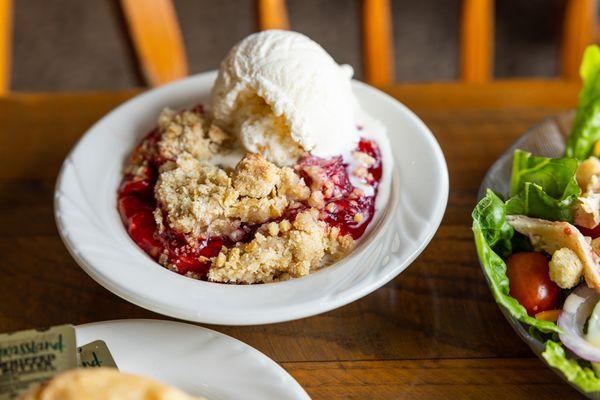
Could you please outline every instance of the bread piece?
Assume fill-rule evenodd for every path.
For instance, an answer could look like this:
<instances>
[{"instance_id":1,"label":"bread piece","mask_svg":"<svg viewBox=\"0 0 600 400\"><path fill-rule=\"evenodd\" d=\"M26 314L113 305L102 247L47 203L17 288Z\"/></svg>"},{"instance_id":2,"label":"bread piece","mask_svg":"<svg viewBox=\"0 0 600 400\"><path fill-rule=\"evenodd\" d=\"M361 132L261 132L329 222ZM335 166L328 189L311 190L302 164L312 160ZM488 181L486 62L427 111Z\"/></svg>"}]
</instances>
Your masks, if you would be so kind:
<instances>
[{"instance_id":1,"label":"bread piece","mask_svg":"<svg viewBox=\"0 0 600 400\"><path fill-rule=\"evenodd\" d=\"M57 376L21 397L21 400L202 400L199 398L190 396L175 388L160 383L148 378L131 374L123 373L111 368L91 368L89 369L79 369L68 371Z\"/></svg>"}]
</instances>

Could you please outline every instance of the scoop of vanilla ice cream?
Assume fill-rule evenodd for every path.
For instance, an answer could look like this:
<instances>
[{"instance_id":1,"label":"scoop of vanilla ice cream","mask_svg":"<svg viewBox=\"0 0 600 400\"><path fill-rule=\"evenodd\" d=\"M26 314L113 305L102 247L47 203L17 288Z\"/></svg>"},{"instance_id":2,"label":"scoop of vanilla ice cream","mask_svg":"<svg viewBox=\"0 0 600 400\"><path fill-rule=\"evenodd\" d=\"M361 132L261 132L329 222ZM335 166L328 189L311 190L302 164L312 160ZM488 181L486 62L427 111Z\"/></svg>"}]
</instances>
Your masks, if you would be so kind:
<instances>
[{"instance_id":1,"label":"scoop of vanilla ice cream","mask_svg":"<svg viewBox=\"0 0 600 400\"><path fill-rule=\"evenodd\" d=\"M269 160L280 165L291 165L305 150L316 156L325 157L347 153L354 149L359 138L354 115L356 104L350 85L352 70L349 66L341 66L318 44L302 34L288 31L269 30L250 35L236 45L222 62L212 94L212 112L216 123L235 133L248 151L261 153Z\"/></svg>"}]
</instances>

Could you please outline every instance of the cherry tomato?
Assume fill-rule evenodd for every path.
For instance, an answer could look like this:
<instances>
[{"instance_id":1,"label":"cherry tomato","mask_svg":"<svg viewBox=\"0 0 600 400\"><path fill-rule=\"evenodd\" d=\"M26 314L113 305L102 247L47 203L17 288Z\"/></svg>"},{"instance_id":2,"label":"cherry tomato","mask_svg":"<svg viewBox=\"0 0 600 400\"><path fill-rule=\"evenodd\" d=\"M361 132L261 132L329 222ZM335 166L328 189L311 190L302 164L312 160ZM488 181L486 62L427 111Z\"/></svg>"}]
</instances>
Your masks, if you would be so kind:
<instances>
[{"instance_id":1,"label":"cherry tomato","mask_svg":"<svg viewBox=\"0 0 600 400\"><path fill-rule=\"evenodd\" d=\"M510 289L509 294L516 299L525 307L529 315L533 316L537 313L555 308L557 304L560 291L559 287L549 279L549 263L546 257L542 253L536 252L520 252L510 256L507 261L507 273Z\"/></svg>"}]
</instances>

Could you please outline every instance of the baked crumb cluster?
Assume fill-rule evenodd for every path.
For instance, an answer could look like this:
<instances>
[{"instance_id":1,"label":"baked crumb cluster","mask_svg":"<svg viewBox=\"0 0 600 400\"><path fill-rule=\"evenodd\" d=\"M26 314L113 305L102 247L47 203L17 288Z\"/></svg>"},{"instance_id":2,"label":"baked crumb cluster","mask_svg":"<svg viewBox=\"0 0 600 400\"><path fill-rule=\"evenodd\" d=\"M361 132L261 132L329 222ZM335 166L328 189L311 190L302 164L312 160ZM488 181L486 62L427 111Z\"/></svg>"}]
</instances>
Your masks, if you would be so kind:
<instances>
[{"instance_id":1,"label":"baked crumb cluster","mask_svg":"<svg viewBox=\"0 0 600 400\"><path fill-rule=\"evenodd\" d=\"M206 161L211 159L214 154L225 153L229 150L231 143L230 136L214 124L210 124L203 114L202 109L186 110L179 112L166 108L159 115L157 128L148 135L134 151L130 161L125 170L125 176L129 175L134 179L140 180L148 178L150 164L176 160L178 156L186 154L200 161Z\"/></svg>"},{"instance_id":2,"label":"baked crumb cluster","mask_svg":"<svg viewBox=\"0 0 600 400\"><path fill-rule=\"evenodd\" d=\"M163 163L155 189L155 193L158 204L156 219L159 226L163 229L163 215L167 220L169 227L183 234L192 242L202 237L226 235L230 236L240 229L241 223L259 224L282 216L288 208L302 206L297 202L308 199L310 191L302 179L289 168L280 168L265 160L262 156L255 154L247 154L231 172L206 162L199 161L186 153L182 153L175 162Z\"/></svg>"},{"instance_id":3,"label":"baked crumb cluster","mask_svg":"<svg viewBox=\"0 0 600 400\"><path fill-rule=\"evenodd\" d=\"M297 213L293 220L285 219L279 222L270 222L261 226L250 243L238 243L232 248L223 247L219 255L212 260L211 268L208 273L209 280L220 282L246 283L261 282L269 282L275 279L283 280L292 277L301 277L331 261L339 259L352 249L354 241L350 235L339 235L339 228L330 228L323 222L318 220L319 211L313 208Z\"/></svg>"},{"instance_id":4,"label":"baked crumb cluster","mask_svg":"<svg viewBox=\"0 0 600 400\"><path fill-rule=\"evenodd\" d=\"M188 154L198 160L209 160L213 155L218 153L223 150L224 143L229 139L229 135L213 124L209 124L200 112L186 110L182 112L177 112L167 108L159 115L158 125L161 137L158 143L158 149L159 155L165 159L174 159L182 154Z\"/></svg>"},{"instance_id":5,"label":"baked crumb cluster","mask_svg":"<svg viewBox=\"0 0 600 400\"><path fill-rule=\"evenodd\" d=\"M357 187L347 194L347 176L337 178L331 166L318 163L280 167L268 161L259 154L247 153L232 169L218 164L219 156L226 155L235 144L233 137L206 119L201 108L179 112L166 109L160 115L157 129L148 136L135 151L125 173L130 182L153 180L153 216L157 234L164 242L181 238L184 246L173 251L167 247L162 248L156 258L165 267L194 278L206 278L211 281L233 283L261 283L304 276L315 270L343 257L354 247L355 240L337 226L326 222L328 217L340 205L330 200L345 197L350 203L364 194ZM210 255L197 255L196 260L209 266L208 271L204 276L194 271L183 271L173 259L187 251L193 254L194 249L217 236L224 243ZM351 173L365 181L369 179L369 168L376 160L368 154L357 150L354 154L357 165ZM364 217L358 212L353 215L351 223L360 223ZM340 160L335 168L346 168Z\"/></svg>"}]
</instances>

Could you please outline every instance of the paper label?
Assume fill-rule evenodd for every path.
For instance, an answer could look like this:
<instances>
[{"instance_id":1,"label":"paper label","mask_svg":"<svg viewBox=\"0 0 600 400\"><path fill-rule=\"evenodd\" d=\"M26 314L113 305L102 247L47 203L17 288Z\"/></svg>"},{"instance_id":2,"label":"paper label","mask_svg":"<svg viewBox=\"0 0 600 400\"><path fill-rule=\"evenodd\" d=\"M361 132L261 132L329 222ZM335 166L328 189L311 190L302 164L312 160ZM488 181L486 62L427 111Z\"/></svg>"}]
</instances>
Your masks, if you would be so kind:
<instances>
[{"instance_id":1,"label":"paper label","mask_svg":"<svg viewBox=\"0 0 600 400\"><path fill-rule=\"evenodd\" d=\"M0 334L0 400L15 399L23 393L51 378L57 374L70 369L77 368L77 361L75 331L73 325L63 325L45 329L29 330L5 334Z\"/></svg>"},{"instance_id":2,"label":"paper label","mask_svg":"<svg viewBox=\"0 0 600 400\"><path fill-rule=\"evenodd\" d=\"M88 368L107 367L118 368L105 342L101 340L96 340L77 349L79 357L79 366L82 368Z\"/></svg>"}]
</instances>

